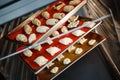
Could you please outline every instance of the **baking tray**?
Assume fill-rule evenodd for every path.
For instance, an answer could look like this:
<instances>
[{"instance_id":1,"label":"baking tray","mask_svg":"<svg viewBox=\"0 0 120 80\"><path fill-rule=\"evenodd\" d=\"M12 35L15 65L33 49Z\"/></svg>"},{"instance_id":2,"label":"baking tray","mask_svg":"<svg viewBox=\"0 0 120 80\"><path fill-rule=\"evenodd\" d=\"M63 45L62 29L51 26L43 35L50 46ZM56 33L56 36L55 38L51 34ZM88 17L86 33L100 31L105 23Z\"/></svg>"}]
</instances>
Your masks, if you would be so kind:
<instances>
[{"instance_id":1,"label":"baking tray","mask_svg":"<svg viewBox=\"0 0 120 80\"><path fill-rule=\"evenodd\" d=\"M50 66L49 70L48 68L43 69L42 71L38 73L38 75L40 79L41 80L52 80L56 77L61 73L71 66L72 65L77 61L87 54L89 52L100 44L104 41L106 40L105 37L99 35L91 32L84 37L84 38L88 40L83 43L85 44L82 44L78 43L74 44L74 47L78 48L82 48L83 50L81 53L76 55L75 53L75 49L74 49L70 52L67 51L62 54L63 56L64 54L64 58L62 58L59 62L57 59L52 62L52 63L56 63L51 66ZM50 70L54 67L56 66L60 68L59 69L55 74L50 72ZM63 61L65 58L69 58L71 60L70 64L65 65L64 63L63 65ZM88 44L89 40L92 40L90 39L95 39L96 41L96 43L95 44L91 46ZM47 75L48 76L45 75L46 73Z\"/></svg>"},{"instance_id":2,"label":"baking tray","mask_svg":"<svg viewBox=\"0 0 120 80\"><path fill-rule=\"evenodd\" d=\"M29 58L27 57L26 59L24 55L22 55L23 60L27 63L35 74L37 74L42 70L54 60L61 55L60 54L64 53L68 48L75 44L77 41L86 35L101 24L101 21L97 23L92 28L89 28L89 25L88 28L86 27L85 28L81 28L81 30L83 30L83 31L86 30L85 33L83 35L79 37L78 38L76 37L76 40L70 44L69 44L69 46L66 46L66 48L62 52L60 51L60 53L58 53L55 56L51 56L51 57L49 56L50 58L52 58L52 59L50 59L50 61L47 62L48 63L40 67L41 66L37 67L37 69L33 69L34 66L33 65L36 64L32 61L32 64L28 62L31 62L31 60L33 60L33 57L31 57ZM69 35L67 35L62 37L69 37L70 35L73 35L70 32ZM43 44L43 46L49 46L50 47L51 45L48 44ZM47 53L46 54L44 53L44 56L48 57ZM57 39L56 40L59 41L59 38ZM19 50L23 49L23 48L20 48ZM41 53L39 54L40 57ZM74 36L72 38L74 38ZM55 44L54 46L56 46ZM36 57L34 56L34 58ZM54 57L53 59L52 57ZM45 49L43 48L43 49ZM60 37L61 38L61 37ZM54 40L55 41L55 40ZM58 42L59 43L59 42ZM52 45L53 46L53 45ZM59 47L59 46L58 46ZM39 53L39 52L38 52ZM38 55L37 55L38 56ZM31 58L31 59L30 59ZM36 66L37 66L37 65Z\"/></svg>"},{"instance_id":3,"label":"baking tray","mask_svg":"<svg viewBox=\"0 0 120 80\"><path fill-rule=\"evenodd\" d=\"M40 20L42 25L44 26L48 26L50 29L45 33L41 34L37 34L37 40L36 40L31 43L30 44L33 44L34 42L34 44L38 42L43 41L47 38L46 37L50 36L52 34L52 30L53 31L57 30L60 26L61 25L69 19L69 17L70 17L78 11L81 7L87 3L87 0L81 0L81 2L76 6L74 6L74 10L73 8L69 13L63 12L63 8L64 6L69 4L69 1L63 0L57 0L57 1L51 4L42 10L38 11L35 13L30 17L19 25L14 29L8 33L8 38L12 40L16 41L15 38L15 37L18 33L21 34L19 33L24 33L23 30L23 26L27 24L29 25L34 29L35 25L34 25L30 22L35 18L39 19ZM61 13L61 12L65 13L65 17L64 17L55 24L54 26L46 25L45 21L47 20L45 19L41 16L42 11L43 13L44 11L48 11L50 14L50 18L48 19L52 18L54 17L52 17L54 13ZM57 11L58 10L54 10L54 6L59 4L59 2L63 2L65 4L61 9ZM36 33L35 30L33 30L33 32L31 33ZM23 44L29 44L28 42L26 43ZM27 37L30 35L26 35ZM52 11L52 15L51 13Z\"/></svg>"}]
</instances>

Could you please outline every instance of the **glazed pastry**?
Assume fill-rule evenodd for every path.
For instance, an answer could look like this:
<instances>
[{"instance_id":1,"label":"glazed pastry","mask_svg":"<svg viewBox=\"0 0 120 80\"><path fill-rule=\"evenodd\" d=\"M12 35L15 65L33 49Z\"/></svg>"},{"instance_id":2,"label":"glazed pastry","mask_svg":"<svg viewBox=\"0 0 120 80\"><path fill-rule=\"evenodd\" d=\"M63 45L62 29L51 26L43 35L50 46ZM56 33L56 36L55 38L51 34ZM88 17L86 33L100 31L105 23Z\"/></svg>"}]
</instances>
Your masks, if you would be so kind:
<instances>
[{"instance_id":1,"label":"glazed pastry","mask_svg":"<svg viewBox=\"0 0 120 80\"><path fill-rule=\"evenodd\" d=\"M50 15L47 11L43 11L45 12L41 12L43 13L41 14L43 18L47 19L51 16Z\"/></svg>"},{"instance_id":2,"label":"glazed pastry","mask_svg":"<svg viewBox=\"0 0 120 80\"><path fill-rule=\"evenodd\" d=\"M16 36L16 40L19 41L23 42L27 42L27 37L23 34L19 34Z\"/></svg>"},{"instance_id":3,"label":"glazed pastry","mask_svg":"<svg viewBox=\"0 0 120 80\"><path fill-rule=\"evenodd\" d=\"M64 7L63 10L65 12L69 12L74 9L74 6L70 5L68 5Z\"/></svg>"},{"instance_id":4,"label":"glazed pastry","mask_svg":"<svg viewBox=\"0 0 120 80\"><path fill-rule=\"evenodd\" d=\"M67 38L60 39L59 42L64 45L67 45L73 42L74 41L70 38L66 37Z\"/></svg>"},{"instance_id":5,"label":"glazed pastry","mask_svg":"<svg viewBox=\"0 0 120 80\"><path fill-rule=\"evenodd\" d=\"M78 26L79 24L79 19L78 21L70 22L67 27L69 28L73 28Z\"/></svg>"},{"instance_id":6,"label":"glazed pastry","mask_svg":"<svg viewBox=\"0 0 120 80\"><path fill-rule=\"evenodd\" d=\"M54 31L52 34L52 36L58 36L59 34L59 32L58 31Z\"/></svg>"},{"instance_id":7,"label":"glazed pastry","mask_svg":"<svg viewBox=\"0 0 120 80\"><path fill-rule=\"evenodd\" d=\"M54 6L55 11L56 10L60 10L64 5L65 7L65 3L61 2L58 3L58 4Z\"/></svg>"},{"instance_id":8,"label":"glazed pastry","mask_svg":"<svg viewBox=\"0 0 120 80\"><path fill-rule=\"evenodd\" d=\"M47 52L52 56L53 56L58 52L61 50L57 47L50 47L46 49Z\"/></svg>"},{"instance_id":9,"label":"glazed pastry","mask_svg":"<svg viewBox=\"0 0 120 80\"><path fill-rule=\"evenodd\" d=\"M50 71L50 72L54 74L58 72L59 68L57 67L52 68Z\"/></svg>"},{"instance_id":10,"label":"glazed pastry","mask_svg":"<svg viewBox=\"0 0 120 80\"><path fill-rule=\"evenodd\" d=\"M27 50L23 52L24 55L28 57L31 57L33 53L32 52L31 50Z\"/></svg>"},{"instance_id":11,"label":"glazed pastry","mask_svg":"<svg viewBox=\"0 0 120 80\"><path fill-rule=\"evenodd\" d=\"M63 13L54 13L53 18L60 19L61 19L66 15Z\"/></svg>"},{"instance_id":12,"label":"glazed pastry","mask_svg":"<svg viewBox=\"0 0 120 80\"><path fill-rule=\"evenodd\" d=\"M79 54L83 52L83 49L82 48L78 48L75 50L75 54Z\"/></svg>"},{"instance_id":13,"label":"glazed pastry","mask_svg":"<svg viewBox=\"0 0 120 80\"><path fill-rule=\"evenodd\" d=\"M72 61L68 58L65 58L63 62L63 64L67 65L68 64Z\"/></svg>"},{"instance_id":14,"label":"glazed pastry","mask_svg":"<svg viewBox=\"0 0 120 80\"><path fill-rule=\"evenodd\" d=\"M38 19L36 18L32 20L32 23L37 26L40 26L41 25L41 21Z\"/></svg>"},{"instance_id":15,"label":"glazed pastry","mask_svg":"<svg viewBox=\"0 0 120 80\"><path fill-rule=\"evenodd\" d=\"M77 30L71 33L73 34L73 35L78 37L84 34L85 32L81 30Z\"/></svg>"},{"instance_id":16,"label":"glazed pastry","mask_svg":"<svg viewBox=\"0 0 120 80\"><path fill-rule=\"evenodd\" d=\"M90 45L94 45L96 41L95 39L91 39L88 43Z\"/></svg>"},{"instance_id":17,"label":"glazed pastry","mask_svg":"<svg viewBox=\"0 0 120 80\"><path fill-rule=\"evenodd\" d=\"M61 28L61 32L66 33L64 32L68 32L68 30L66 26L64 26Z\"/></svg>"},{"instance_id":18,"label":"glazed pastry","mask_svg":"<svg viewBox=\"0 0 120 80\"><path fill-rule=\"evenodd\" d=\"M74 6L78 5L81 1L79 0L71 0L69 3L69 4Z\"/></svg>"},{"instance_id":19,"label":"glazed pastry","mask_svg":"<svg viewBox=\"0 0 120 80\"><path fill-rule=\"evenodd\" d=\"M25 25L24 28L24 30L26 34L30 34L32 32L32 28L28 25Z\"/></svg>"},{"instance_id":20,"label":"glazed pastry","mask_svg":"<svg viewBox=\"0 0 120 80\"><path fill-rule=\"evenodd\" d=\"M55 25L58 21L58 19L48 19L46 22L46 24L51 26Z\"/></svg>"},{"instance_id":21,"label":"glazed pastry","mask_svg":"<svg viewBox=\"0 0 120 80\"><path fill-rule=\"evenodd\" d=\"M40 66L42 66L48 62L48 58L47 60L44 56L40 56L38 57L33 61L36 63Z\"/></svg>"},{"instance_id":22,"label":"glazed pastry","mask_svg":"<svg viewBox=\"0 0 120 80\"><path fill-rule=\"evenodd\" d=\"M28 42L31 43L36 40L36 35L37 34L34 33L30 34L30 35L28 39Z\"/></svg>"},{"instance_id":23,"label":"glazed pastry","mask_svg":"<svg viewBox=\"0 0 120 80\"><path fill-rule=\"evenodd\" d=\"M34 50L40 51L42 48L42 47L43 46L39 45L35 47L34 46Z\"/></svg>"},{"instance_id":24,"label":"glazed pastry","mask_svg":"<svg viewBox=\"0 0 120 80\"><path fill-rule=\"evenodd\" d=\"M40 33L44 33L48 31L49 27L45 26L40 26L36 28L36 32Z\"/></svg>"}]
</instances>

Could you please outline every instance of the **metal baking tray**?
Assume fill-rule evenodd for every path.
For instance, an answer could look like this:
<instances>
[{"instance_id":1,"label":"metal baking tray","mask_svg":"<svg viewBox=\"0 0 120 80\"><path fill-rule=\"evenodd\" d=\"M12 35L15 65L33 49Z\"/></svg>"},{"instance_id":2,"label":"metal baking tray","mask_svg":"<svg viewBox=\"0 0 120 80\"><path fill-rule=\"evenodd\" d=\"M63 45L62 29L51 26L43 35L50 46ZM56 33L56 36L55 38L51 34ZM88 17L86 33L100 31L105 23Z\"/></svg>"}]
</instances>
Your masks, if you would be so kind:
<instances>
[{"instance_id":1,"label":"metal baking tray","mask_svg":"<svg viewBox=\"0 0 120 80\"><path fill-rule=\"evenodd\" d=\"M50 36L52 33L52 31L54 31L58 29L59 27L60 29L60 25L61 25L65 22L74 14L83 6L87 3L87 0L82 0L82 2L76 6L75 7L75 8L68 13L67 13L65 17L58 21L55 25L50 27L50 28L44 35L42 34L38 34L41 35L38 40L35 41L34 44L38 42L43 41L47 38L46 37ZM35 18L38 16L40 16L41 12L45 11L50 8L50 10L53 10L54 5L60 1L64 2L64 0L57 0L57 1L53 3L49 6L48 6L42 10L38 11L31 16L19 25L14 29L7 34L10 35L11 34L12 36L12 32L14 35L13 31L14 32L22 28L23 28L24 25L29 23ZM54 13L58 12L60 11L56 11L56 12L54 10ZM52 12L51 16L53 14ZM67 3L66 4L67 6Z\"/></svg>"},{"instance_id":2,"label":"metal baking tray","mask_svg":"<svg viewBox=\"0 0 120 80\"><path fill-rule=\"evenodd\" d=\"M49 70L48 68L43 69L42 71L38 73L38 78L39 76L40 80L52 80L56 77L61 73L71 66L72 65L77 61L87 54L89 52L100 44L104 41L106 40L105 37L99 35L95 33L90 32L90 33L85 36L84 38L88 40L83 44L82 45L78 43L77 43L73 45L77 48L82 48L83 50L83 52L79 54L76 55L75 53L75 49L70 52L67 51L63 53L64 57L66 58L70 58L71 59L71 63L66 65L65 65L62 63L63 59L60 61L57 60L57 59L52 62L52 63L56 63L51 66L50 66ZM50 73L50 69L51 69L56 66L60 68L59 69L58 72L54 74L55 73ZM96 44L95 44L92 46L88 45L89 40L92 40L90 39L95 39L96 40ZM45 75L46 73L47 75L48 76Z\"/></svg>"},{"instance_id":3,"label":"metal baking tray","mask_svg":"<svg viewBox=\"0 0 120 80\"><path fill-rule=\"evenodd\" d=\"M78 40L82 38L94 29L100 25L102 21L101 21L97 23L93 26L93 27L86 32L75 41L71 44L69 45L71 46L69 46L60 53L56 55L53 59L47 62L48 63L43 66L39 68L41 69L35 70L34 71L31 67L31 69L35 74L37 74L47 66L58 57L63 53L70 47L76 43L77 41L78 43ZM26 62L24 59L23 60ZM88 25L88 27L89 27L89 26Z\"/></svg>"}]
</instances>

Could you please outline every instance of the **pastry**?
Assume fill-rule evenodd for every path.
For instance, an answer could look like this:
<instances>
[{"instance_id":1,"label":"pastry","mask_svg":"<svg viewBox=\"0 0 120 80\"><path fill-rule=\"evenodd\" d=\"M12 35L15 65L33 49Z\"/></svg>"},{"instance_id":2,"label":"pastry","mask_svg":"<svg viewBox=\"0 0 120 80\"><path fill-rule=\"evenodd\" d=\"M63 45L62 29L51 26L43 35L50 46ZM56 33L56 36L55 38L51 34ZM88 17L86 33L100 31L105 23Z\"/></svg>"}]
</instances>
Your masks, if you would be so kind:
<instances>
[{"instance_id":1,"label":"pastry","mask_svg":"<svg viewBox=\"0 0 120 80\"><path fill-rule=\"evenodd\" d=\"M42 66L48 62L48 58L47 60L44 56L40 56L38 57L33 61L36 63L40 66Z\"/></svg>"},{"instance_id":2,"label":"pastry","mask_svg":"<svg viewBox=\"0 0 120 80\"><path fill-rule=\"evenodd\" d=\"M47 52L52 56L53 56L58 52L61 50L57 47L50 47L46 49Z\"/></svg>"},{"instance_id":3,"label":"pastry","mask_svg":"<svg viewBox=\"0 0 120 80\"><path fill-rule=\"evenodd\" d=\"M33 53L32 52L31 50L27 50L23 52L24 55L28 57L31 57Z\"/></svg>"},{"instance_id":4,"label":"pastry","mask_svg":"<svg viewBox=\"0 0 120 80\"><path fill-rule=\"evenodd\" d=\"M23 42L27 42L27 37L23 34L19 34L16 36L16 40L19 41Z\"/></svg>"},{"instance_id":5,"label":"pastry","mask_svg":"<svg viewBox=\"0 0 120 80\"><path fill-rule=\"evenodd\" d=\"M66 37L64 38L59 40L60 43L66 45L67 45L73 42L74 41L70 38Z\"/></svg>"}]
</instances>

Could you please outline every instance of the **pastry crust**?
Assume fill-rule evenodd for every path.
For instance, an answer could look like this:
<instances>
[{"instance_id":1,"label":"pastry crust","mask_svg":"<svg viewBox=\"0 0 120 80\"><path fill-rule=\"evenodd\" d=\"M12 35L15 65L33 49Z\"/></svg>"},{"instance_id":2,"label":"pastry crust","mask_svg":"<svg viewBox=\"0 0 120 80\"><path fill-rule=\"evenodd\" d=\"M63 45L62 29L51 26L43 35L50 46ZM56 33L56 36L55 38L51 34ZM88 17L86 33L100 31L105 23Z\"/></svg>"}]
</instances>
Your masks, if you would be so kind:
<instances>
[{"instance_id":1,"label":"pastry crust","mask_svg":"<svg viewBox=\"0 0 120 80\"><path fill-rule=\"evenodd\" d=\"M61 32L66 33L64 32L68 32L68 30L66 26L64 26L61 28Z\"/></svg>"},{"instance_id":2,"label":"pastry crust","mask_svg":"<svg viewBox=\"0 0 120 80\"><path fill-rule=\"evenodd\" d=\"M36 32L40 33L44 33L48 31L49 29L49 27L45 26L40 26L36 28Z\"/></svg>"},{"instance_id":3,"label":"pastry crust","mask_svg":"<svg viewBox=\"0 0 120 80\"><path fill-rule=\"evenodd\" d=\"M40 26L41 25L41 21L39 19L35 18L32 20L32 23L37 26Z\"/></svg>"},{"instance_id":4,"label":"pastry crust","mask_svg":"<svg viewBox=\"0 0 120 80\"><path fill-rule=\"evenodd\" d=\"M65 58L63 62L64 65L66 65L70 63L72 61L68 58Z\"/></svg>"},{"instance_id":5,"label":"pastry crust","mask_svg":"<svg viewBox=\"0 0 120 80\"><path fill-rule=\"evenodd\" d=\"M46 49L47 52L52 56L53 56L58 52L61 50L57 47L50 47Z\"/></svg>"},{"instance_id":6,"label":"pastry crust","mask_svg":"<svg viewBox=\"0 0 120 80\"><path fill-rule=\"evenodd\" d=\"M70 5L68 5L64 7L63 10L65 12L69 12L74 9L74 6Z\"/></svg>"},{"instance_id":7,"label":"pastry crust","mask_svg":"<svg viewBox=\"0 0 120 80\"><path fill-rule=\"evenodd\" d=\"M63 13L54 13L53 18L60 19L61 19L66 15Z\"/></svg>"},{"instance_id":8,"label":"pastry crust","mask_svg":"<svg viewBox=\"0 0 120 80\"><path fill-rule=\"evenodd\" d=\"M24 30L26 34L30 34L32 32L32 28L28 25L25 25L24 28Z\"/></svg>"},{"instance_id":9,"label":"pastry crust","mask_svg":"<svg viewBox=\"0 0 120 80\"><path fill-rule=\"evenodd\" d=\"M40 56L38 57L33 61L36 63L40 66L42 66L48 62L48 58L47 60L44 56Z\"/></svg>"},{"instance_id":10,"label":"pastry crust","mask_svg":"<svg viewBox=\"0 0 120 80\"><path fill-rule=\"evenodd\" d=\"M58 21L58 19L56 19L50 18L52 19L48 19L46 22L46 24L51 26L55 25Z\"/></svg>"},{"instance_id":11,"label":"pastry crust","mask_svg":"<svg viewBox=\"0 0 120 80\"><path fill-rule=\"evenodd\" d=\"M79 20L72 22L69 23L67 27L69 28L73 28L78 26L79 24Z\"/></svg>"},{"instance_id":12,"label":"pastry crust","mask_svg":"<svg viewBox=\"0 0 120 80\"><path fill-rule=\"evenodd\" d=\"M78 48L75 50L75 54L80 54L84 51L83 50L82 48Z\"/></svg>"},{"instance_id":13,"label":"pastry crust","mask_svg":"<svg viewBox=\"0 0 120 80\"><path fill-rule=\"evenodd\" d=\"M77 30L71 33L73 34L73 35L78 37L84 34L85 32L81 30Z\"/></svg>"},{"instance_id":14,"label":"pastry crust","mask_svg":"<svg viewBox=\"0 0 120 80\"><path fill-rule=\"evenodd\" d=\"M47 11L45 11L41 13L42 17L46 19L47 19L51 16L50 15Z\"/></svg>"},{"instance_id":15,"label":"pastry crust","mask_svg":"<svg viewBox=\"0 0 120 80\"><path fill-rule=\"evenodd\" d=\"M64 38L59 40L60 43L64 45L67 45L73 42L74 41L70 38L66 37Z\"/></svg>"},{"instance_id":16,"label":"pastry crust","mask_svg":"<svg viewBox=\"0 0 120 80\"><path fill-rule=\"evenodd\" d=\"M52 34L52 36L58 36L59 34L59 32L58 31L54 31Z\"/></svg>"},{"instance_id":17,"label":"pastry crust","mask_svg":"<svg viewBox=\"0 0 120 80\"><path fill-rule=\"evenodd\" d=\"M95 39L91 39L88 43L90 45L94 45L96 41Z\"/></svg>"},{"instance_id":18,"label":"pastry crust","mask_svg":"<svg viewBox=\"0 0 120 80\"><path fill-rule=\"evenodd\" d=\"M56 66L54 67L49 71L54 74L58 72L59 68L59 67Z\"/></svg>"},{"instance_id":19,"label":"pastry crust","mask_svg":"<svg viewBox=\"0 0 120 80\"><path fill-rule=\"evenodd\" d=\"M31 57L33 53L32 52L31 50L27 50L23 52L24 55L28 57Z\"/></svg>"},{"instance_id":20,"label":"pastry crust","mask_svg":"<svg viewBox=\"0 0 120 80\"><path fill-rule=\"evenodd\" d=\"M40 45L37 46L32 49L39 51L42 49L42 46Z\"/></svg>"},{"instance_id":21,"label":"pastry crust","mask_svg":"<svg viewBox=\"0 0 120 80\"><path fill-rule=\"evenodd\" d=\"M19 34L16 36L16 40L19 41L23 42L27 42L27 37L23 34Z\"/></svg>"},{"instance_id":22,"label":"pastry crust","mask_svg":"<svg viewBox=\"0 0 120 80\"><path fill-rule=\"evenodd\" d=\"M74 6L78 5L81 1L79 0L71 0L69 3L69 4Z\"/></svg>"},{"instance_id":23,"label":"pastry crust","mask_svg":"<svg viewBox=\"0 0 120 80\"><path fill-rule=\"evenodd\" d=\"M37 34L34 33L30 34L30 35L28 39L28 42L31 43L36 40L36 35Z\"/></svg>"}]
</instances>

